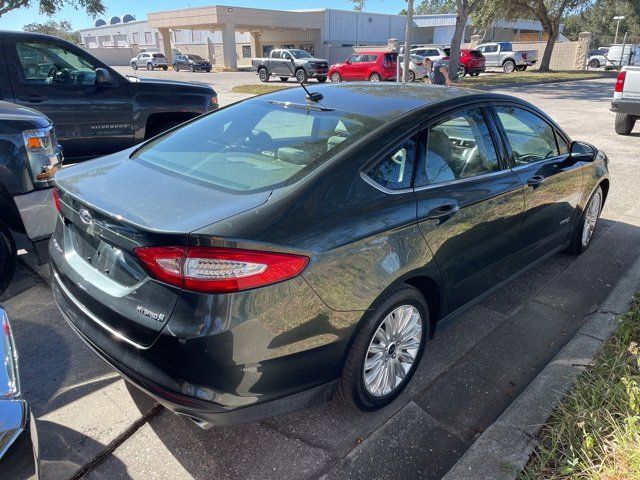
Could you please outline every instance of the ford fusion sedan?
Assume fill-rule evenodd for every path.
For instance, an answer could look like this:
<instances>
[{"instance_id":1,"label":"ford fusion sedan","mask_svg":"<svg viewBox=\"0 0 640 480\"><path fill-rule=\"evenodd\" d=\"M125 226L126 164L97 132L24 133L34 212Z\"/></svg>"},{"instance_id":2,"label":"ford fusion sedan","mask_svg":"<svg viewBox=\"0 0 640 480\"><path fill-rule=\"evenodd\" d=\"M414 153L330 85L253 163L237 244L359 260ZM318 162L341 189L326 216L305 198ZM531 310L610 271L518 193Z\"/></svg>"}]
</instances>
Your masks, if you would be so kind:
<instances>
[{"instance_id":1,"label":"ford fusion sedan","mask_svg":"<svg viewBox=\"0 0 640 480\"><path fill-rule=\"evenodd\" d=\"M330 398L335 391L356 407L372 411L390 403L407 386L438 322L484 296L542 258L566 249L578 254L589 247L610 185L607 156L593 146L572 140L553 120L531 104L511 97L452 88L367 82L313 86L312 101L301 87L253 98L201 117L130 150L62 170L55 176L59 220L50 244L54 296L67 321L83 340L125 377L178 414L187 416L202 426L251 421L301 408Z\"/></svg>"}]
</instances>

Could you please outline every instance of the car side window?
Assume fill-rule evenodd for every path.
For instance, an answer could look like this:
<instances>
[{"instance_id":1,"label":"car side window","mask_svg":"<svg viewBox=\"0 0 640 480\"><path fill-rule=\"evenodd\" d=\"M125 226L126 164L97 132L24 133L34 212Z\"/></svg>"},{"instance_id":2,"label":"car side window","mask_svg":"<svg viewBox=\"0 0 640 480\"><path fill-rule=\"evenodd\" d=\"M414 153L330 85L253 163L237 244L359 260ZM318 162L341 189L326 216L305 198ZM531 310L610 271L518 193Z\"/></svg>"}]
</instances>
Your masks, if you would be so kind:
<instances>
[{"instance_id":1,"label":"car side window","mask_svg":"<svg viewBox=\"0 0 640 480\"><path fill-rule=\"evenodd\" d=\"M369 169L365 174L376 183L388 189L395 190L411 188L413 172L417 150L417 137L415 136L404 141L401 145L394 149L379 162Z\"/></svg>"},{"instance_id":2,"label":"car side window","mask_svg":"<svg viewBox=\"0 0 640 480\"><path fill-rule=\"evenodd\" d=\"M484 47L484 53L494 53L498 51L498 46L496 45L489 45Z\"/></svg>"},{"instance_id":3,"label":"car side window","mask_svg":"<svg viewBox=\"0 0 640 480\"><path fill-rule=\"evenodd\" d=\"M63 46L53 43L38 41L17 41L16 46L16 51L23 79L26 83L33 84L80 85L93 85L95 81L95 66L87 59L75 53L66 50Z\"/></svg>"},{"instance_id":4,"label":"car side window","mask_svg":"<svg viewBox=\"0 0 640 480\"><path fill-rule=\"evenodd\" d=\"M569 154L570 150L570 143L564 139L564 137L556 130L555 129L555 134L558 146L560 156L561 155L565 155Z\"/></svg>"},{"instance_id":5,"label":"car side window","mask_svg":"<svg viewBox=\"0 0 640 480\"><path fill-rule=\"evenodd\" d=\"M291 60L291 58L292 58L290 53L286 51L283 51L282 54L282 59Z\"/></svg>"},{"instance_id":6,"label":"car side window","mask_svg":"<svg viewBox=\"0 0 640 480\"><path fill-rule=\"evenodd\" d=\"M271 58L277 59L281 58L281 52L279 51L273 51L271 55Z\"/></svg>"},{"instance_id":7,"label":"car side window","mask_svg":"<svg viewBox=\"0 0 640 480\"><path fill-rule=\"evenodd\" d=\"M445 182L472 177L497 171L501 169L493 141L482 111L478 109L472 109L456 113L430 127L428 132L427 145L427 151L423 161L417 166L415 186L432 185Z\"/></svg>"},{"instance_id":8,"label":"car side window","mask_svg":"<svg viewBox=\"0 0 640 480\"><path fill-rule=\"evenodd\" d=\"M511 148L516 166L529 164L559 155L553 127L537 115L521 108L512 106L496 106L495 110L503 128Z\"/></svg>"},{"instance_id":9,"label":"car side window","mask_svg":"<svg viewBox=\"0 0 640 480\"><path fill-rule=\"evenodd\" d=\"M352 63L357 63L361 62L362 55L353 54L348 60L349 61Z\"/></svg>"}]
</instances>

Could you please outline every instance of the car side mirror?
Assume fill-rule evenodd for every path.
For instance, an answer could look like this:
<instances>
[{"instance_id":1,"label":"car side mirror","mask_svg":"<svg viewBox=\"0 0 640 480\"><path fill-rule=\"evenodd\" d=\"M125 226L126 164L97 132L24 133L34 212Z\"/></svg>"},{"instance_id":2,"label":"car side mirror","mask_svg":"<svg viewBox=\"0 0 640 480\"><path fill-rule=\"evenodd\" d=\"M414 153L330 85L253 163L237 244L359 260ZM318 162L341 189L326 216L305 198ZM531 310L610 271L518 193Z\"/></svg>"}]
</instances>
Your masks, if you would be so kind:
<instances>
[{"instance_id":1,"label":"car side mirror","mask_svg":"<svg viewBox=\"0 0 640 480\"><path fill-rule=\"evenodd\" d=\"M95 79L95 85L111 85L112 83L112 79L110 73L104 68L96 68L95 71L96 76Z\"/></svg>"},{"instance_id":2,"label":"car side mirror","mask_svg":"<svg viewBox=\"0 0 640 480\"><path fill-rule=\"evenodd\" d=\"M351 60L348 59L344 62L349 65L352 63Z\"/></svg>"},{"instance_id":3,"label":"car side mirror","mask_svg":"<svg viewBox=\"0 0 640 480\"><path fill-rule=\"evenodd\" d=\"M594 160L597 152L596 148L589 144L584 142L576 141L572 141L570 149L570 157L578 161L590 162Z\"/></svg>"}]
</instances>

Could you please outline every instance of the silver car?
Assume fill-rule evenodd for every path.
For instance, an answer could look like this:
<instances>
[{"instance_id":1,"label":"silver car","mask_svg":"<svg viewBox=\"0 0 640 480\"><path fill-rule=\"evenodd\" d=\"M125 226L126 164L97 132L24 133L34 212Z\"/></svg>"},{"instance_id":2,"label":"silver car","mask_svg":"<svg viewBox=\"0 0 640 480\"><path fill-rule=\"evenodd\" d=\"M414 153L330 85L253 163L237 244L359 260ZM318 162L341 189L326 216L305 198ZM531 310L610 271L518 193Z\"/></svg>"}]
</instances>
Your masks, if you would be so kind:
<instances>
[{"instance_id":1,"label":"silver car","mask_svg":"<svg viewBox=\"0 0 640 480\"><path fill-rule=\"evenodd\" d=\"M156 52L144 52L131 59L131 65L134 70L136 70L140 67L146 66L147 70L153 70L157 68L161 68L166 71L168 69L168 65L167 60L164 54Z\"/></svg>"}]
</instances>

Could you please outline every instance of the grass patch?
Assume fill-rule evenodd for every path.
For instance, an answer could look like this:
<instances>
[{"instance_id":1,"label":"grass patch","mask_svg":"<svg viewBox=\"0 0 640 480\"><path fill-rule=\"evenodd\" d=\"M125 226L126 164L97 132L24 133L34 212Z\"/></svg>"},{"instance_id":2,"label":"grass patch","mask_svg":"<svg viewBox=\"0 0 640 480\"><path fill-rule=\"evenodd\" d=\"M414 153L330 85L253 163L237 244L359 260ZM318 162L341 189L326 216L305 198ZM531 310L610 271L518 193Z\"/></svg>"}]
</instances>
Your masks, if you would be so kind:
<instances>
[{"instance_id":1,"label":"grass patch","mask_svg":"<svg viewBox=\"0 0 640 480\"><path fill-rule=\"evenodd\" d=\"M474 77L466 76L460 80L460 85L464 87L504 85L522 84L576 80L580 80L594 78L614 78L616 73L596 71L557 71L549 72L526 71L522 72L514 72L510 74L499 73L493 74L482 74L478 77Z\"/></svg>"},{"instance_id":2,"label":"grass patch","mask_svg":"<svg viewBox=\"0 0 640 480\"><path fill-rule=\"evenodd\" d=\"M526 468L519 476L520 480L559 479L611 480L640 479L640 293L635 298L632 310L622 317L619 328L594 361L593 365L580 376L574 389L563 401L541 432L540 441Z\"/></svg>"},{"instance_id":3,"label":"grass patch","mask_svg":"<svg viewBox=\"0 0 640 480\"><path fill-rule=\"evenodd\" d=\"M239 85L232 88L231 91L235 93L251 94L256 95L269 93L288 88L299 86L299 83L292 83L288 85L282 84L257 84Z\"/></svg>"}]
</instances>

